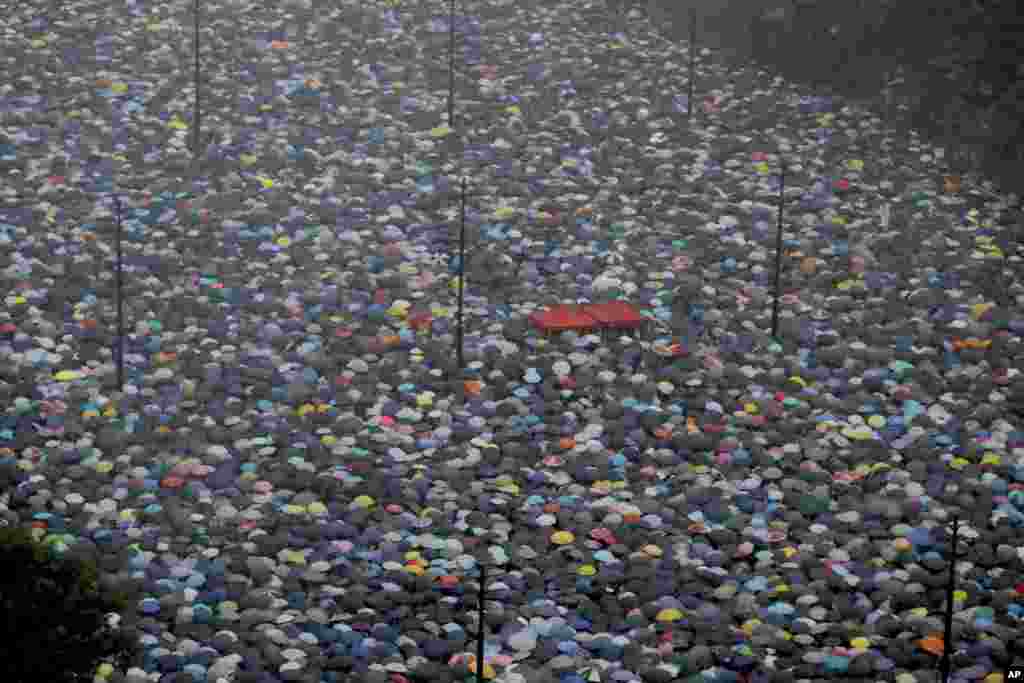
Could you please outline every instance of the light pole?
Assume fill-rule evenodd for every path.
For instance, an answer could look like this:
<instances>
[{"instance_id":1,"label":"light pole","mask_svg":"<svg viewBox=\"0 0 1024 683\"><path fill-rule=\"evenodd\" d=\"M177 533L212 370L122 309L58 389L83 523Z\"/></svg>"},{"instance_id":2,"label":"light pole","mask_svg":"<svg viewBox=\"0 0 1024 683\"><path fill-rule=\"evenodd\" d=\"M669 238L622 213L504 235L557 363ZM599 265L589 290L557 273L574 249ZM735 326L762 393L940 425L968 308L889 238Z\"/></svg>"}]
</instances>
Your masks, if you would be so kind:
<instances>
[{"instance_id":1,"label":"light pole","mask_svg":"<svg viewBox=\"0 0 1024 683\"><path fill-rule=\"evenodd\" d=\"M691 7L689 12L690 16L690 47L688 95L688 121L692 122L693 117L694 103L695 67L696 25L696 9Z\"/></svg>"},{"instance_id":2,"label":"light pole","mask_svg":"<svg viewBox=\"0 0 1024 683\"><path fill-rule=\"evenodd\" d=\"M449 7L450 11L449 14L450 39L449 50L449 86L448 109L448 125L454 132L454 70L455 36L454 17L455 7L455 0L450 0Z\"/></svg>"},{"instance_id":3,"label":"light pole","mask_svg":"<svg viewBox=\"0 0 1024 683\"><path fill-rule=\"evenodd\" d=\"M479 562L480 574L480 590L478 596L478 617L477 652L477 660L476 664L477 672L477 683L484 683L484 648L486 632L484 603L485 599L486 583L486 562Z\"/></svg>"},{"instance_id":4,"label":"light pole","mask_svg":"<svg viewBox=\"0 0 1024 683\"><path fill-rule=\"evenodd\" d=\"M466 191L466 181L464 175L461 179L460 198L460 222L459 245L459 272L456 339L457 343L457 361L460 373L465 370L464 357L464 326L463 322L464 302L464 291L466 267L465 258L465 213Z\"/></svg>"},{"instance_id":5,"label":"light pole","mask_svg":"<svg viewBox=\"0 0 1024 683\"><path fill-rule=\"evenodd\" d=\"M782 252L783 246L783 220L785 177L786 169L785 160L780 158L780 183L778 209L778 223L775 250L775 266L774 289L772 316L772 337L777 338L778 327L779 301L781 282Z\"/></svg>"},{"instance_id":6,"label":"light pole","mask_svg":"<svg viewBox=\"0 0 1024 683\"><path fill-rule=\"evenodd\" d=\"M194 91L193 150L193 156L194 160L198 160L200 152L200 119L201 115L200 106L200 52L199 43L200 37L199 33L200 29L199 15L200 5L200 0L194 0L193 6L194 22Z\"/></svg>"},{"instance_id":7,"label":"light pole","mask_svg":"<svg viewBox=\"0 0 1024 683\"><path fill-rule=\"evenodd\" d=\"M117 327L118 341L117 364L117 375L118 391L123 393L124 387L124 311L122 245L122 214L120 198L115 195L114 202L116 221L115 245L116 251L116 276L115 285L117 305Z\"/></svg>"},{"instance_id":8,"label":"light pole","mask_svg":"<svg viewBox=\"0 0 1024 683\"><path fill-rule=\"evenodd\" d=\"M958 516L952 519L952 529L950 553L948 565L948 577L946 591L946 605L944 629L943 652L939 664L943 683L949 683L952 666L951 660L952 652L952 624L953 620L955 585L956 581L955 574L957 560L961 558L957 553L960 521Z\"/></svg>"}]
</instances>

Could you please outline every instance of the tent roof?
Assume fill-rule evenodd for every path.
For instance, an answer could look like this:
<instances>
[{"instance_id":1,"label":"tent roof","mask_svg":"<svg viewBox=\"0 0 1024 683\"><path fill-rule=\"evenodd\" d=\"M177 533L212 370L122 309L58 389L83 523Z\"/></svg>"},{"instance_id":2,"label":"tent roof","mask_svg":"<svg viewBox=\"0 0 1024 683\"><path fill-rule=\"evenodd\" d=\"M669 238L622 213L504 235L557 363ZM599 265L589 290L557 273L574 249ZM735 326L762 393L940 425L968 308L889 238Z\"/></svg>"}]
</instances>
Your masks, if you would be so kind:
<instances>
[{"instance_id":1,"label":"tent roof","mask_svg":"<svg viewBox=\"0 0 1024 683\"><path fill-rule=\"evenodd\" d=\"M600 327L618 329L640 327L645 320L633 305L622 301L614 301L609 303L580 305L570 304L556 305L545 311L532 313L529 317L534 326L547 331L562 330L582 330Z\"/></svg>"},{"instance_id":2,"label":"tent roof","mask_svg":"<svg viewBox=\"0 0 1024 683\"><path fill-rule=\"evenodd\" d=\"M548 311L544 311L532 313L529 317L535 326L549 331L554 330L589 329L599 326L599 322L582 311L579 306L571 305L559 305L551 307Z\"/></svg>"},{"instance_id":3,"label":"tent roof","mask_svg":"<svg viewBox=\"0 0 1024 683\"><path fill-rule=\"evenodd\" d=\"M582 307L584 313L600 322L603 327L616 328L634 328L643 325L644 319L632 304L622 301L613 301L600 304L590 304Z\"/></svg>"}]
</instances>

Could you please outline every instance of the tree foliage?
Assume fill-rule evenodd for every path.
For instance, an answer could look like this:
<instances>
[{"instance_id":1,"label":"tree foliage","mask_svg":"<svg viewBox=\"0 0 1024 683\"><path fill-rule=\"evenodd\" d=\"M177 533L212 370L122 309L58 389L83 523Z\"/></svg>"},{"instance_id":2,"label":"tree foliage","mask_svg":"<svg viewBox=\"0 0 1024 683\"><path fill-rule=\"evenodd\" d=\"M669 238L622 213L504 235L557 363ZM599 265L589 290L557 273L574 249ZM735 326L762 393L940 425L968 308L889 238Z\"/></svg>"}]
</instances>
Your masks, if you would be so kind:
<instances>
[{"instance_id":1,"label":"tree foliage","mask_svg":"<svg viewBox=\"0 0 1024 683\"><path fill-rule=\"evenodd\" d=\"M897 72L903 76L892 89L893 99L909 106L905 121L934 139L948 137L955 147L949 152L979 159L979 170L1007 185L1017 184L1024 156L1024 70L1018 47L1024 43L1024 17L1017 0L931 0L921 3L893 0L721 0L715 16L701 23L717 33L721 44L747 44L753 58L791 80L810 82L819 90L873 100Z\"/></svg>"},{"instance_id":2,"label":"tree foliage","mask_svg":"<svg viewBox=\"0 0 1024 683\"><path fill-rule=\"evenodd\" d=\"M77 683L92 680L99 665L108 662L123 669L129 667L138 646L118 628L111 617L123 611L127 606L123 595L107 593L100 589L98 571L94 563L55 556L49 546L35 539L31 531L18 525L8 525L0 529L0 640L4 648L3 680L12 683ZM12 492L7 507L18 507L18 494ZM4 491L3 482L8 477L0 476L0 491Z\"/></svg>"}]
</instances>

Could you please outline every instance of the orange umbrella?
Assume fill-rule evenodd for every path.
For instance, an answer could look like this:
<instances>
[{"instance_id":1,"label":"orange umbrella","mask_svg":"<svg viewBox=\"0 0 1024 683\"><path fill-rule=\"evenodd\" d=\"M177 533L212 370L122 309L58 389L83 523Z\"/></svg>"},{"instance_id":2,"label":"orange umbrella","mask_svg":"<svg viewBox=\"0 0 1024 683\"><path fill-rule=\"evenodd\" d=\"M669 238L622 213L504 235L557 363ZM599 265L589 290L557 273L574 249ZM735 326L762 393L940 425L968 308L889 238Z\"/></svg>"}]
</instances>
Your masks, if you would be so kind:
<instances>
[{"instance_id":1,"label":"orange umbrella","mask_svg":"<svg viewBox=\"0 0 1024 683\"><path fill-rule=\"evenodd\" d=\"M944 651L944 641L942 637L933 633L932 635L918 641L919 646L924 650L936 656L941 656Z\"/></svg>"},{"instance_id":2,"label":"orange umbrella","mask_svg":"<svg viewBox=\"0 0 1024 683\"><path fill-rule=\"evenodd\" d=\"M974 338L963 340L954 337L952 345L955 351L959 351L963 349L985 349L991 346L991 340L981 340Z\"/></svg>"}]
</instances>

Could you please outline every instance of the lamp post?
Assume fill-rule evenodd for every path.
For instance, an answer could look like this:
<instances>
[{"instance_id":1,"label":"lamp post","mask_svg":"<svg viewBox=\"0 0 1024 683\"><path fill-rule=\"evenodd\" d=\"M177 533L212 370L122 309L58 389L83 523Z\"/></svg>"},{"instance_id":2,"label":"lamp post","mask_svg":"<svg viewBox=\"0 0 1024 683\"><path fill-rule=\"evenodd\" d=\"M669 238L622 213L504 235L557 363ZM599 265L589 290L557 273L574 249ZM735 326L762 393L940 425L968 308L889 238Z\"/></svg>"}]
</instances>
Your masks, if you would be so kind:
<instances>
[{"instance_id":1,"label":"lamp post","mask_svg":"<svg viewBox=\"0 0 1024 683\"><path fill-rule=\"evenodd\" d=\"M954 605L956 563L960 557L957 553L959 534L960 517L954 517L952 521L952 529L950 553L948 564L948 577L946 591L946 604L943 645L943 652L939 664L943 683L949 683L952 666L951 660L952 652L952 628Z\"/></svg>"},{"instance_id":2,"label":"lamp post","mask_svg":"<svg viewBox=\"0 0 1024 683\"><path fill-rule=\"evenodd\" d=\"M448 125L454 132L454 71L455 37L454 16L455 8L455 0L450 0L449 7L449 31L450 35L449 54L449 85L448 108Z\"/></svg>"},{"instance_id":3,"label":"lamp post","mask_svg":"<svg viewBox=\"0 0 1024 683\"><path fill-rule=\"evenodd\" d=\"M123 393L124 387L124 315L122 243L122 212L120 199L115 194L114 201L116 220L115 246L116 250L116 278L115 285L117 309L117 330L118 338L117 361L117 375L118 391Z\"/></svg>"},{"instance_id":4,"label":"lamp post","mask_svg":"<svg viewBox=\"0 0 1024 683\"><path fill-rule=\"evenodd\" d=\"M457 311L456 346L456 357L460 372L465 369L464 356L464 297L467 253L466 242L466 202L468 198L479 196L491 196L483 193L479 194L466 192L467 182L464 175L460 180L459 199L460 207L459 211L460 219L458 253L459 264L458 268ZM444 239L439 242L446 246L450 255L450 237ZM442 227L438 225L434 229Z\"/></svg>"},{"instance_id":5,"label":"lamp post","mask_svg":"<svg viewBox=\"0 0 1024 683\"><path fill-rule=\"evenodd\" d=\"M688 121L692 122L693 117L694 103L695 67L696 25L696 8L690 7L690 20L689 77L688 90L688 104L687 108L688 116Z\"/></svg>"},{"instance_id":6,"label":"lamp post","mask_svg":"<svg viewBox=\"0 0 1024 683\"><path fill-rule=\"evenodd\" d=\"M460 194L460 221L459 244L459 272L456 339L457 345L457 361L460 373L465 369L464 356L464 324L463 320L464 306L464 291L466 267L465 258L465 214L466 192L466 180L464 175L461 179Z\"/></svg>"},{"instance_id":7,"label":"lamp post","mask_svg":"<svg viewBox=\"0 0 1024 683\"><path fill-rule=\"evenodd\" d=\"M193 139L193 159L198 160L200 152L200 55L199 41L200 24L199 20L200 0L194 0L193 8L194 20L194 102Z\"/></svg>"},{"instance_id":8,"label":"lamp post","mask_svg":"<svg viewBox=\"0 0 1024 683\"><path fill-rule=\"evenodd\" d=\"M478 596L478 620L477 649L477 660L476 664L477 672L477 683L484 683L484 648L486 632L485 615L485 611L484 607L486 586L486 563L482 561L479 565L480 569L480 590Z\"/></svg>"},{"instance_id":9,"label":"lamp post","mask_svg":"<svg viewBox=\"0 0 1024 683\"><path fill-rule=\"evenodd\" d=\"M779 301L781 282L782 254L783 244L783 220L784 198L786 165L784 160L780 160L780 183L778 209L778 223L775 250L775 258L774 291L771 326L773 338L777 338L778 327Z\"/></svg>"}]
</instances>

